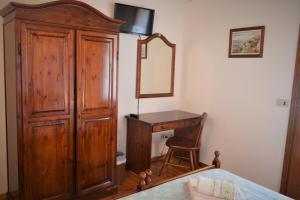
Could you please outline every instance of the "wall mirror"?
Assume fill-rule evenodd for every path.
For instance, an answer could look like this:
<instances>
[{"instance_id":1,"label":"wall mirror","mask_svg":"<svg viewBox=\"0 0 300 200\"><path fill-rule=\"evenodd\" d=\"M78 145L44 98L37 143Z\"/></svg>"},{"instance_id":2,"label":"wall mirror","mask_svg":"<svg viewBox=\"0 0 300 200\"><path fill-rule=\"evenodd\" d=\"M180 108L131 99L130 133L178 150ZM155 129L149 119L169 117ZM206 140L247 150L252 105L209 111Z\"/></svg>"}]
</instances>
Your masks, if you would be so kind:
<instances>
[{"instance_id":1,"label":"wall mirror","mask_svg":"<svg viewBox=\"0 0 300 200\"><path fill-rule=\"evenodd\" d=\"M174 92L174 82L175 60L175 53L176 45L169 42L162 34L156 33L147 38L143 40L138 40L137 53L137 69L136 92L136 98L140 98L161 97L173 96Z\"/></svg>"}]
</instances>

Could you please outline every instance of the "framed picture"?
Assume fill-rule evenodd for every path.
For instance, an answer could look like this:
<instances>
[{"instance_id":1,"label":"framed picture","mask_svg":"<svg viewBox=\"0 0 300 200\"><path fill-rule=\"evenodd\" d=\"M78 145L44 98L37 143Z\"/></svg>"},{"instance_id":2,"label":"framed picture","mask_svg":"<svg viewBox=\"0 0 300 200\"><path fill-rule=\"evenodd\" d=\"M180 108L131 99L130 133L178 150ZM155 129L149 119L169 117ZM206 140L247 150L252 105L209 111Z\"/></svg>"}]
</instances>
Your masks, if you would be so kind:
<instances>
[{"instance_id":1,"label":"framed picture","mask_svg":"<svg viewBox=\"0 0 300 200\"><path fill-rule=\"evenodd\" d=\"M142 44L141 47L141 59L147 59L147 44Z\"/></svg>"},{"instance_id":2,"label":"framed picture","mask_svg":"<svg viewBox=\"0 0 300 200\"><path fill-rule=\"evenodd\" d=\"M259 26L255 27L252 27L233 29L230 30L229 47L229 57L262 57L263 55L264 40L265 26Z\"/></svg>"}]
</instances>

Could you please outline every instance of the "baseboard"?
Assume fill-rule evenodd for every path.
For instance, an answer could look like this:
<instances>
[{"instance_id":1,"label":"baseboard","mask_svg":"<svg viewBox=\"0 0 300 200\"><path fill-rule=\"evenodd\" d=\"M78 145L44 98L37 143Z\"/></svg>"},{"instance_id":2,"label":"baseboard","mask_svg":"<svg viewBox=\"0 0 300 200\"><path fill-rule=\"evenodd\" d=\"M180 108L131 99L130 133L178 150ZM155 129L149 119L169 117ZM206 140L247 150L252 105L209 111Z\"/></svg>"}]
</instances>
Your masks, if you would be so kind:
<instances>
[{"instance_id":1,"label":"baseboard","mask_svg":"<svg viewBox=\"0 0 300 200\"><path fill-rule=\"evenodd\" d=\"M123 163L118 165L117 166L117 181L118 185L122 182L124 181L126 172L125 167L125 163Z\"/></svg>"},{"instance_id":2,"label":"baseboard","mask_svg":"<svg viewBox=\"0 0 300 200\"><path fill-rule=\"evenodd\" d=\"M0 200L8 200L8 194L6 193L2 194L0 194Z\"/></svg>"}]
</instances>

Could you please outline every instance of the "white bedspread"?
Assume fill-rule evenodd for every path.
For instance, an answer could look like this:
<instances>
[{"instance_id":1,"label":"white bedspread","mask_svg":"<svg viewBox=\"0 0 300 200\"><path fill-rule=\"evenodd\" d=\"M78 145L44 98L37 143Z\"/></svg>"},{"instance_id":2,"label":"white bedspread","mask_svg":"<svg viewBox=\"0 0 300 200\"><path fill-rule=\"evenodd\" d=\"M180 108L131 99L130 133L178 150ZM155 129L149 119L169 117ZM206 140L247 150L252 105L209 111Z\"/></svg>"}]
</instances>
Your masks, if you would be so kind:
<instances>
[{"instance_id":1,"label":"white bedspread","mask_svg":"<svg viewBox=\"0 0 300 200\"><path fill-rule=\"evenodd\" d=\"M190 193L187 186L188 185L189 177L197 177L200 173L202 177L203 176L217 179L222 180L231 180L238 184L246 199L249 200L291 200L291 199L269 189L238 176L224 170L220 169L211 169L213 170L208 170L174 180L152 188L123 198L121 199L128 200L186 200L191 199Z\"/></svg>"}]
</instances>

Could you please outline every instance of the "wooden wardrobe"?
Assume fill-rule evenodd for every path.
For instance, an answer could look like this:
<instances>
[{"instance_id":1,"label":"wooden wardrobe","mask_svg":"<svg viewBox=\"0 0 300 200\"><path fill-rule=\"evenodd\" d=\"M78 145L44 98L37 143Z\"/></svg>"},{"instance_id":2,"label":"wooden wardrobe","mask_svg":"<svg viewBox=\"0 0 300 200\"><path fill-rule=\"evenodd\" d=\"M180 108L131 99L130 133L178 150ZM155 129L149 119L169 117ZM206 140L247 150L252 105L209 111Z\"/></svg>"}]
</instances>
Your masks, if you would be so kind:
<instances>
[{"instance_id":1,"label":"wooden wardrobe","mask_svg":"<svg viewBox=\"0 0 300 200\"><path fill-rule=\"evenodd\" d=\"M119 29L122 22L108 17L86 4L78 1L64 0L37 5L27 5L15 3L11 3L1 11L4 21L5 71L6 103L9 194L12 198L31 200L40 199L70 199L79 198L93 194L105 195L116 190L116 160L117 102L118 47Z\"/></svg>"}]
</instances>

